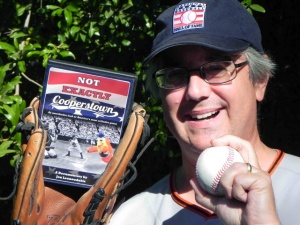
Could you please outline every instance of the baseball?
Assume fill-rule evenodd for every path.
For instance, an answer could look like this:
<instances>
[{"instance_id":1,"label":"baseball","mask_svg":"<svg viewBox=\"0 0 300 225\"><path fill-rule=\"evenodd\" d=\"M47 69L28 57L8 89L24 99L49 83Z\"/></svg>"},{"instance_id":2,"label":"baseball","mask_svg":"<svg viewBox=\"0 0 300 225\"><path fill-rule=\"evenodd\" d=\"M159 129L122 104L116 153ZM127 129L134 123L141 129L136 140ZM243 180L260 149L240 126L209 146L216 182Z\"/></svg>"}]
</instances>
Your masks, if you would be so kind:
<instances>
[{"instance_id":1,"label":"baseball","mask_svg":"<svg viewBox=\"0 0 300 225\"><path fill-rule=\"evenodd\" d=\"M245 162L239 152L232 148L228 146L218 146L216 147L212 147L205 149L199 157L197 161L196 168L196 176L199 183L202 188L209 193L215 195L220 196L224 196L224 192L220 185L218 185L221 178L224 173L233 163L238 162Z\"/></svg>"}]
</instances>

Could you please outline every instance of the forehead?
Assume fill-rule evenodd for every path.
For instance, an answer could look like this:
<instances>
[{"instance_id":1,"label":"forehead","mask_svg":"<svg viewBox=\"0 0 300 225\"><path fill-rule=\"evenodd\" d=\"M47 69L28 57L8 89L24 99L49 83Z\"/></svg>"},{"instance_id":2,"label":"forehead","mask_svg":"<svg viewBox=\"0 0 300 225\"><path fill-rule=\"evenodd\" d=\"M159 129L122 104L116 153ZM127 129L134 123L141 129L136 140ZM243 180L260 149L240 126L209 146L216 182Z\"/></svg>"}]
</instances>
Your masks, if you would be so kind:
<instances>
[{"instance_id":1,"label":"forehead","mask_svg":"<svg viewBox=\"0 0 300 225\"><path fill-rule=\"evenodd\" d=\"M241 55L239 54L241 53L231 53L223 52L212 49L199 46L187 45L183 46L177 46L166 50L159 55L157 59L160 65L168 65L176 63L177 64L186 64L193 63L190 61L203 62L217 61L224 60L233 60Z\"/></svg>"}]
</instances>

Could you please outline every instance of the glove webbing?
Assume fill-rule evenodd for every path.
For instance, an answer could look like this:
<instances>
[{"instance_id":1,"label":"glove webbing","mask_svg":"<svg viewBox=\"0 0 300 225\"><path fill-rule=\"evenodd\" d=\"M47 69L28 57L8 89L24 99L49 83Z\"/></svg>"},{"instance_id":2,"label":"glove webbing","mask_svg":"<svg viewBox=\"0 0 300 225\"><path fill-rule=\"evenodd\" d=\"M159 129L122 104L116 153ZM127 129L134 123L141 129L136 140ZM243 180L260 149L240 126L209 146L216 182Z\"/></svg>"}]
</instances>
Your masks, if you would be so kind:
<instances>
[{"instance_id":1,"label":"glove webbing","mask_svg":"<svg viewBox=\"0 0 300 225\"><path fill-rule=\"evenodd\" d=\"M139 125L140 116L144 121L144 109L140 112L136 112L133 114L135 118L135 122L132 134L129 135L125 132L124 136L128 143L124 152L122 157L119 161L117 165L112 165L115 167L113 171L108 179L108 181L94 193L93 197L84 213L84 218L83 225L92 224L94 219L95 213L100 203L105 197L102 196L108 196L109 198L108 202L104 211L104 214L109 214L111 206L110 202L115 202L116 194L117 196L116 190L119 190L121 185L124 174L120 178L119 182L116 184L114 189L112 193L106 193L106 189L108 185L110 185L111 181L115 174L115 172L123 168L120 166L124 165L128 166L130 163L126 161L126 157L123 157L127 154L129 155L134 153L130 147L130 143L133 143L137 137L135 134L138 133ZM131 167L134 168L135 174L131 180L131 183L135 178L137 173L135 167ZM102 217L103 220L98 222L105 222L108 215ZM111 161L108 165L106 170L110 170ZM116 151L116 154L118 154L118 150L119 146ZM102 176L106 176L103 173L99 180ZM144 129L145 124L144 122L143 127Z\"/></svg>"}]
</instances>

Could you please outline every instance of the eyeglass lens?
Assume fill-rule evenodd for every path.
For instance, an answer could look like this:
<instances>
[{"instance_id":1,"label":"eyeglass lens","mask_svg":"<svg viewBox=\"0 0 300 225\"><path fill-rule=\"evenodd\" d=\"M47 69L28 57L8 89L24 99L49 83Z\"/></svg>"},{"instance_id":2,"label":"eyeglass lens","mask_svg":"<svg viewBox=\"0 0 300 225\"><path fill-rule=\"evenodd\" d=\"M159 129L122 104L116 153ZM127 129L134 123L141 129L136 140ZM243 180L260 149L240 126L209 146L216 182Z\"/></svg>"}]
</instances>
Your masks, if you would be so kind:
<instances>
[{"instance_id":1,"label":"eyeglass lens","mask_svg":"<svg viewBox=\"0 0 300 225\"><path fill-rule=\"evenodd\" d=\"M175 67L171 68L167 68L157 71L155 75L156 81L159 87L166 89L175 89L183 87L187 85L189 81L190 72L194 71L198 71L198 75L208 83L213 84L218 84L225 83L235 78L236 73L235 72L235 64L231 61L220 61L218 62L213 62L207 63L201 66L200 69L188 70L185 68L179 68Z\"/></svg>"}]
</instances>

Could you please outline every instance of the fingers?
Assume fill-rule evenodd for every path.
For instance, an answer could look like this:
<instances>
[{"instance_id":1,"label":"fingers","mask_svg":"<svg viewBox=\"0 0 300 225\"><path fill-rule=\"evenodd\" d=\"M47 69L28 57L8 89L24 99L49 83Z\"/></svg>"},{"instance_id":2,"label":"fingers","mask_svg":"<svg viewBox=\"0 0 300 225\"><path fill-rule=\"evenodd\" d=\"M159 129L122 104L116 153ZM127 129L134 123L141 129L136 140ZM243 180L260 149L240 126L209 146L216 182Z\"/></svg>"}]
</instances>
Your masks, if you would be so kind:
<instances>
[{"instance_id":1,"label":"fingers","mask_svg":"<svg viewBox=\"0 0 300 225\"><path fill-rule=\"evenodd\" d=\"M220 180L219 184L223 189L227 198L231 199L235 199L243 202L247 202L248 198L248 193L253 190L261 188L266 189L272 191L271 184L271 180L270 175L266 172L260 169L255 167L248 163L236 163L229 167L225 172ZM261 186L257 186L258 183Z\"/></svg>"},{"instance_id":2,"label":"fingers","mask_svg":"<svg viewBox=\"0 0 300 225\"><path fill-rule=\"evenodd\" d=\"M198 184L196 179L192 179L190 183L195 192L195 198L198 203L208 209L214 211L225 224L242 224L242 221L250 221L249 224L280 224L277 216L271 178L269 174L260 167L255 150L250 143L237 137L229 135L224 136L211 141L212 146L229 146L237 150L241 155L244 160L244 163L238 162L232 164L223 174L218 184L223 189L226 196L216 196L206 193Z\"/></svg>"},{"instance_id":3,"label":"fingers","mask_svg":"<svg viewBox=\"0 0 300 225\"><path fill-rule=\"evenodd\" d=\"M274 196L272 189L271 180L268 174L264 171L259 170L256 168L252 168L252 173L249 172L247 168L247 164L241 164L244 168L245 173L236 175L232 188L233 199L229 199L225 197L214 196L205 192L197 183L197 179L192 179L190 183L195 192L195 198L198 204L216 213L221 220L226 224L243 224L242 221L247 221L251 224L280 224L278 218L276 211Z\"/></svg>"},{"instance_id":4,"label":"fingers","mask_svg":"<svg viewBox=\"0 0 300 225\"><path fill-rule=\"evenodd\" d=\"M246 163L251 163L251 165L256 167L259 168L260 168L256 154L255 150L253 148L250 143L244 140L234 136L230 135L226 135L219 138L211 140L212 146L229 146L235 149L239 152Z\"/></svg>"},{"instance_id":5,"label":"fingers","mask_svg":"<svg viewBox=\"0 0 300 225\"><path fill-rule=\"evenodd\" d=\"M226 195L226 199L230 200L234 199L244 203L249 203L249 192L252 196L257 197L260 195L268 195L268 193L273 193L272 188L272 184L271 179L268 173L257 168L253 167L250 169L249 165L245 163L236 163L228 169L224 174L221 179L219 185L221 185ZM221 200L220 196L215 196L208 193L202 189L198 183L196 178L191 179L190 183L195 192L196 201L203 206L213 211L214 211Z\"/></svg>"},{"instance_id":6,"label":"fingers","mask_svg":"<svg viewBox=\"0 0 300 225\"><path fill-rule=\"evenodd\" d=\"M203 190L198 183L196 178L194 178L190 180L190 183L195 192L195 198L198 203L208 209L215 212L215 209L216 203L213 204L214 201L215 203L217 199L218 198L212 195L211 195Z\"/></svg>"},{"instance_id":7,"label":"fingers","mask_svg":"<svg viewBox=\"0 0 300 225\"><path fill-rule=\"evenodd\" d=\"M247 163L236 163L231 166L231 167L227 169L220 180L219 184L223 189L225 193L227 198L231 199L234 198L240 201L245 202L247 201L248 185L244 184L241 183L241 177L244 177L250 181L250 178L253 177L253 173L257 172L256 168L254 168L251 164Z\"/></svg>"},{"instance_id":8,"label":"fingers","mask_svg":"<svg viewBox=\"0 0 300 225\"><path fill-rule=\"evenodd\" d=\"M230 212L230 208L238 209L242 203L235 201L230 200L225 197L223 197L212 195L204 191L198 183L196 178L190 180L190 183L195 192L195 198L198 204L199 204L209 210L212 211L217 214L220 217L221 221L223 217L232 216ZM234 224L236 223L231 223Z\"/></svg>"}]
</instances>

